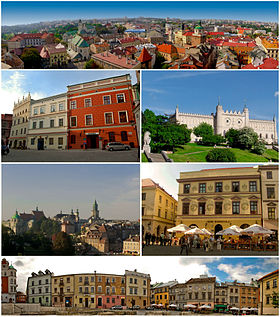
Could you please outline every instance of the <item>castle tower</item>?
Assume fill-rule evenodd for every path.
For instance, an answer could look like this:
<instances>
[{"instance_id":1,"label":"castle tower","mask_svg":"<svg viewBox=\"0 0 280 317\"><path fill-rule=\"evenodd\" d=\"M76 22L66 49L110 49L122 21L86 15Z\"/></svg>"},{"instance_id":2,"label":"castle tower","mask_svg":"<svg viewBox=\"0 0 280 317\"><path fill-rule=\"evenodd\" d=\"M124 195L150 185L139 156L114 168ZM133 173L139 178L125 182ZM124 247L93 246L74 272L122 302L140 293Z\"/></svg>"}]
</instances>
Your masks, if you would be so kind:
<instances>
[{"instance_id":1,"label":"castle tower","mask_svg":"<svg viewBox=\"0 0 280 317\"><path fill-rule=\"evenodd\" d=\"M276 118L275 114L273 117L274 128L273 143L278 144L277 128Z\"/></svg>"},{"instance_id":2,"label":"castle tower","mask_svg":"<svg viewBox=\"0 0 280 317\"><path fill-rule=\"evenodd\" d=\"M175 115L176 123L179 122L179 108L177 104L176 109Z\"/></svg>"},{"instance_id":3,"label":"castle tower","mask_svg":"<svg viewBox=\"0 0 280 317\"><path fill-rule=\"evenodd\" d=\"M243 109L243 112L245 116L245 127L248 127L249 125L249 110L246 105L245 105Z\"/></svg>"},{"instance_id":4,"label":"castle tower","mask_svg":"<svg viewBox=\"0 0 280 317\"><path fill-rule=\"evenodd\" d=\"M92 218L96 220L99 219L100 219L99 214L98 204L96 200L95 201L93 205L92 214Z\"/></svg>"},{"instance_id":5,"label":"castle tower","mask_svg":"<svg viewBox=\"0 0 280 317\"><path fill-rule=\"evenodd\" d=\"M220 101L219 99L218 104L216 107L216 112L215 117L216 125L215 123L214 133L217 134L223 135L223 113L224 113L222 105L220 105Z\"/></svg>"}]
</instances>

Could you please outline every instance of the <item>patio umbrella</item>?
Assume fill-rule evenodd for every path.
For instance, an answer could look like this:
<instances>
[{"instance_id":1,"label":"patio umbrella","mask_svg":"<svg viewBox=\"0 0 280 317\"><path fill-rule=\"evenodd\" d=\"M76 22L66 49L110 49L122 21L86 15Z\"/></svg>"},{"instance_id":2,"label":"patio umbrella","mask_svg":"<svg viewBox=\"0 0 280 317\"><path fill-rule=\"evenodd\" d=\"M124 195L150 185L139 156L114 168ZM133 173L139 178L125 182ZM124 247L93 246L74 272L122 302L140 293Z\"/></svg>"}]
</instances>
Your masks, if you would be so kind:
<instances>
[{"instance_id":1,"label":"patio umbrella","mask_svg":"<svg viewBox=\"0 0 280 317\"><path fill-rule=\"evenodd\" d=\"M241 311L246 311L251 310L249 308L245 307L246 308L242 308Z\"/></svg>"},{"instance_id":2,"label":"patio umbrella","mask_svg":"<svg viewBox=\"0 0 280 317\"><path fill-rule=\"evenodd\" d=\"M207 235L205 232L200 229L196 227L197 228L190 229L186 231L185 230L185 234L190 235Z\"/></svg>"},{"instance_id":3,"label":"patio umbrella","mask_svg":"<svg viewBox=\"0 0 280 317\"><path fill-rule=\"evenodd\" d=\"M202 228L204 229L200 229L204 232L205 232L205 234L209 235L213 235L213 233L212 233L205 228Z\"/></svg>"},{"instance_id":4,"label":"patio umbrella","mask_svg":"<svg viewBox=\"0 0 280 317\"><path fill-rule=\"evenodd\" d=\"M269 235L274 233L274 232L261 226L257 224L254 224L247 228L243 230L242 229L242 234L247 233L247 234L258 235Z\"/></svg>"},{"instance_id":5,"label":"patio umbrella","mask_svg":"<svg viewBox=\"0 0 280 317\"><path fill-rule=\"evenodd\" d=\"M196 306L191 304L185 304L184 307L187 308L196 308Z\"/></svg>"},{"instance_id":6,"label":"patio umbrella","mask_svg":"<svg viewBox=\"0 0 280 317\"><path fill-rule=\"evenodd\" d=\"M232 307L232 308L229 309L231 310L238 310L240 309L236 307Z\"/></svg>"},{"instance_id":7,"label":"patio umbrella","mask_svg":"<svg viewBox=\"0 0 280 317\"><path fill-rule=\"evenodd\" d=\"M228 236L235 235L240 235L242 234L237 231L233 229L229 228L226 229L222 230L216 233L216 235L230 235Z\"/></svg>"},{"instance_id":8,"label":"patio umbrella","mask_svg":"<svg viewBox=\"0 0 280 317\"><path fill-rule=\"evenodd\" d=\"M231 225L233 226L229 227L229 229L232 229L238 232L240 232L244 229L241 229L239 226L235 225Z\"/></svg>"},{"instance_id":9,"label":"patio umbrella","mask_svg":"<svg viewBox=\"0 0 280 317\"><path fill-rule=\"evenodd\" d=\"M168 232L184 232L189 229L190 229L189 227L183 224L180 224L176 226L171 228L167 229Z\"/></svg>"},{"instance_id":10,"label":"patio umbrella","mask_svg":"<svg viewBox=\"0 0 280 317\"><path fill-rule=\"evenodd\" d=\"M175 304L170 304L169 307L177 307L177 305Z\"/></svg>"},{"instance_id":11,"label":"patio umbrella","mask_svg":"<svg viewBox=\"0 0 280 317\"><path fill-rule=\"evenodd\" d=\"M212 309L212 307L207 305L203 305L198 308L200 309Z\"/></svg>"},{"instance_id":12,"label":"patio umbrella","mask_svg":"<svg viewBox=\"0 0 280 317\"><path fill-rule=\"evenodd\" d=\"M249 308L249 310L255 311L259 310L256 308Z\"/></svg>"}]
</instances>

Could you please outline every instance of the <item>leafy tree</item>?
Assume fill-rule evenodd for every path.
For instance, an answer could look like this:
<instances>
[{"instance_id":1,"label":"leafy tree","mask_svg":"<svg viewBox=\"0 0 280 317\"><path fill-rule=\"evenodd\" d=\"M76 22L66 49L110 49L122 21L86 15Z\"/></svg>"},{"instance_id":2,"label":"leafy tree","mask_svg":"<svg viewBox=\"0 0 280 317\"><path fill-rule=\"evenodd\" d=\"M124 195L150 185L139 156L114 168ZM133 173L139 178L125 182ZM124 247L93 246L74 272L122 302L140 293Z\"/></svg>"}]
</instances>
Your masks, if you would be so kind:
<instances>
[{"instance_id":1,"label":"leafy tree","mask_svg":"<svg viewBox=\"0 0 280 317\"><path fill-rule=\"evenodd\" d=\"M248 127L245 127L239 130L238 144L238 147L242 149L246 149L251 150L255 145L258 141L258 135L253 129Z\"/></svg>"},{"instance_id":2,"label":"leafy tree","mask_svg":"<svg viewBox=\"0 0 280 317\"><path fill-rule=\"evenodd\" d=\"M193 133L198 137L211 136L214 134L213 127L211 125L204 122L203 122L193 129Z\"/></svg>"},{"instance_id":3,"label":"leafy tree","mask_svg":"<svg viewBox=\"0 0 280 317\"><path fill-rule=\"evenodd\" d=\"M90 69L99 68L96 64L93 59L90 59L90 60L86 62L84 68L86 69Z\"/></svg>"},{"instance_id":4,"label":"leafy tree","mask_svg":"<svg viewBox=\"0 0 280 317\"><path fill-rule=\"evenodd\" d=\"M159 53L157 51L156 56L156 60L154 66L155 69L159 69L163 68L163 66L167 65L166 68L168 68L168 65L166 64L163 65L164 61L165 63L165 58Z\"/></svg>"},{"instance_id":5,"label":"leafy tree","mask_svg":"<svg viewBox=\"0 0 280 317\"><path fill-rule=\"evenodd\" d=\"M206 160L208 162L236 162L236 158L234 153L229 149L221 149L215 148L211 150L207 153Z\"/></svg>"},{"instance_id":6,"label":"leafy tree","mask_svg":"<svg viewBox=\"0 0 280 317\"><path fill-rule=\"evenodd\" d=\"M56 221L49 218L42 220L40 227L40 232L41 234L45 234L47 237L51 238L52 235L55 234L59 233L61 231L61 227L60 223Z\"/></svg>"},{"instance_id":7,"label":"leafy tree","mask_svg":"<svg viewBox=\"0 0 280 317\"><path fill-rule=\"evenodd\" d=\"M264 142L260 141L257 141L252 150L252 152L257 154L260 155L264 154L264 153L266 149Z\"/></svg>"},{"instance_id":8,"label":"leafy tree","mask_svg":"<svg viewBox=\"0 0 280 317\"><path fill-rule=\"evenodd\" d=\"M240 131L236 129L230 128L232 129L230 129L226 132L225 137L227 141L229 146L234 148L238 147L239 143L239 139Z\"/></svg>"},{"instance_id":9,"label":"leafy tree","mask_svg":"<svg viewBox=\"0 0 280 317\"><path fill-rule=\"evenodd\" d=\"M271 296L270 294L270 298L272 299L272 304L274 308L278 308L279 306L279 293L278 293L274 291L273 292Z\"/></svg>"},{"instance_id":10,"label":"leafy tree","mask_svg":"<svg viewBox=\"0 0 280 317\"><path fill-rule=\"evenodd\" d=\"M215 145L219 145L225 142L225 139L220 135L205 135L203 136L201 141L199 141L200 144L205 145L211 146Z\"/></svg>"},{"instance_id":11,"label":"leafy tree","mask_svg":"<svg viewBox=\"0 0 280 317\"><path fill-rule=\"evenodd\" d=\"M24 49L22 56L21 54L21 59L22 59L24 63L24 67L28 69L39 68L40 68L41 64L41 58L39 52L34 48L27 48L29 49Z\"/></svg>"},{"instance_id":12,"label":"leafy tree","mask_svg":"<svg viewBox=\"0 0 280 317\"><path fill-rule=\"evenodd\" d=\"M74 255L75 250L70 236L66 233L64 232L60 232L53 236L53 250L56 256L57 255Z\"/></svg>"}]
</instances>

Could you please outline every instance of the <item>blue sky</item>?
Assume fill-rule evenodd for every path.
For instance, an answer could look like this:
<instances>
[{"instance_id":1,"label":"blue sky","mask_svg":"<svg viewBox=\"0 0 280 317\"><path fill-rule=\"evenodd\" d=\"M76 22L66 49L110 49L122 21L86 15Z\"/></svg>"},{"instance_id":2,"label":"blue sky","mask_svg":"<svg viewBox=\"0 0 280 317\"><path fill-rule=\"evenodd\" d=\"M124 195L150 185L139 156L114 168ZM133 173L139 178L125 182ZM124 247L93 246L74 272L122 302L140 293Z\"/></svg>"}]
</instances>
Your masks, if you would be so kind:
<instances>
[{"instance_id":1,"label":"blue sky","mask_svg":"<svg viewBox=\"0 0 280 317\"><path fill-rule=\"evenodd\" d=\"M27 70L19 71L2 71L1 96L1 100L0 113L12 113L14 102L23 97L24 94L26 97L29 91L32 98L36 100L42 98L53 95L63 93L67 91L67 85L68 85L106 78L127 74L131 74L132 84L136 83L136 78L135 71L109 70L81 70L83 71L76 70L74 71L70 70L65 71L61 70L57 71L49 71L45 70L41 71L31 71Z\"/></svg>"},{"instance_id":2,"label":"blue sky","mask_svg":"<svg viewBox=\"0 0 280 317\"><path fill-rule=\"evenodd\" d=\"M66 257L43 257L8 257L7 260L12 263L17 270L17 276L18 290L22 291L26 291L26 281L31 272L48 269L56 275L75 273L93 273L95 269L99 273L103 273L124 274L126 269L131 270L137 269L138 272L150 274L152 283L170 281L175 279L179 282L182 283L192 278L197 278L202 274L206 274L209 276L216 276L218 282L223 281L232 281L236 280L247 283L251 281L251 278L258 279L266 274L278 269L278 261L277 257L200 257L173 257L169 256L153 257L149 256L139 257L114 257L114 265L109 261L107 257L95 257L94 261L89 257L71 257L71 261Z\"/></svg>"},{"instance_id":3,"label":"blue sky","mask_svg":"<svg viewBox=\"0 0 280 317\"><path fill-rule=\"evenodd\" d=\"M161 71L142 72L142 78L143 82L142 89L142 109L144 110L148 108L158 114L170 114L174 113L177 105L179 106L179 111L188 113L205 114L209 115L214 112L220 95L220 102L224 110L242 111L245 103L249 109L249 115L251 119L257 119L272 120L275 114L278 119L278 72L274 71L181 71Z\"/></svg>"},{"instance_id":4,"label":"blue sky","mask_svg":"<svg viewBox=\"0 0 280 317\"><path fill-rule=\"evenodd\" d=\"M67 212L71 212L71 209L79 209L81 217L85 218L89 218L95 198L99 204L100 216L106 219L120 219L139 220L139 166L135 164L92 164L64 164L12 164L14 165L2 164L2 215L3 219L9 219L16 211L29 213L37 206L44 211L46 216L53 216L61 211Z\"/></svg>"},{"instance_id":5,"label":"blue sky","mask_svg":"<svg viewBox=\"0 0 280 317\"><path fill-rule=\"evenodd\" d=\"M94 1L90 2L80 1L48 1L37 1L33 2L23 1L2 1L2 25L26 24L35 22L46 21L74 19L85 19L123 17L137 17L141 16L148 17L164 17L190 19L208 19L212 18L221 19L230 19L277 22L278 20L278 10L277 1L179 1L127 1L123 2L117 1L113 1L108 4L107 1ZM107 9L110 5L110 10Z\"/></svg>"}]
</instances>

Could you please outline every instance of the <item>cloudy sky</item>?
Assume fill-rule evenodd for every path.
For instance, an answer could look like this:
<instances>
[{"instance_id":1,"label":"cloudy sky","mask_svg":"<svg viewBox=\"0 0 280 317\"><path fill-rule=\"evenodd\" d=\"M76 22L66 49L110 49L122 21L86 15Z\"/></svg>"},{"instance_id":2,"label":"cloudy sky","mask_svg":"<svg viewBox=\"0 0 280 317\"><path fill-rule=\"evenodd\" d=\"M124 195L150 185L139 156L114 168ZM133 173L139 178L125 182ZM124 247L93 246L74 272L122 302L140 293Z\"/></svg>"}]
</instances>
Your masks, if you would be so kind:
<instances>
[{"instance_id":1,"label":"cloudy sky","mask_svg":"<svg viewBox=\"0 0 280 317\"><path fill-rule=\"evenodd\" d=\"M81 218L87 218L91 215L92 205L96 199L99 205L100 215L106 219L121 219L138 220L140 216L139 212L139 165L135 164L23 164L4 164L2 168L2 217L4 220L10 218L16 211L29 213L38 206L39 210L43 210L46 216L54 216L62 210L64 212L71 212L71 209L79 209Z\"/></svg>"},{"instance_id":2,"label":"cloudy sky","mask_svg":"<svg viewBox=\"0 0 280 317\"><path fill-rule=\"evenodd\" d=\"M14 104L18 99L22 99L23 96L27 96L29 91L31 94L31 98L35 100L57 94L63 93L67 91L67 85L75 84L112 77L127 74L131 74L132 84L136 83L136 76L134 71L124 71L120 70L115 71L111 70L110 71L102 70L74 70L76 71L68 70L60 70L58 71L54 70L50 71L46 70L41 71L29 70L18 71L16 70L3 70L1 73L2 78L0 94L1 94L1 100L0 113L12 113Z\"/></svg>"},{"instance_id":3,"label":"cloudy sky","mask_svg":"<svg viewBox=\"0 0 280 317\"><path fill-rule=\"evenodd\" d=\"M176 179L180 178L180 172L197 171L204 169L228 168L233 167L248 167L257 166L257 164L230 164L226 163L222 164L203 164L199 163L185 164L159 164L153 163L155 164L142 164L141 171L141 179L150 178L157 183L176 199L178 199L178 184Z\"/></svg>"},{"instance_id":4,"label":"cloudy sky","mask_svg":"<svg viewBox=\"0 0 280 317\"><path fill-rule=\"evenodd\" d=\"M125 256L114 257L114 265L109 257L71 257L71 262L68 257L8 257L7 261L12 262L17 271L19 290L25 292L27 278L33 272L48 269L56 275L75 273L92 273L96 270L99 273L105 273L124 274L125 269L132 270L137 269L137 271L150 274L152 283L159 282L165 282L176 279L181 283L191 278L199 277L202 274L208 274L208 276L216 276L218 282L223 281L230 281L237 280L241 282L250 282L251 278L257 279L270 272L278 269L278 261L277 257L252 257L248 258L240 257L199 257L123 257Z\"/></svg>"}]
</instances>

